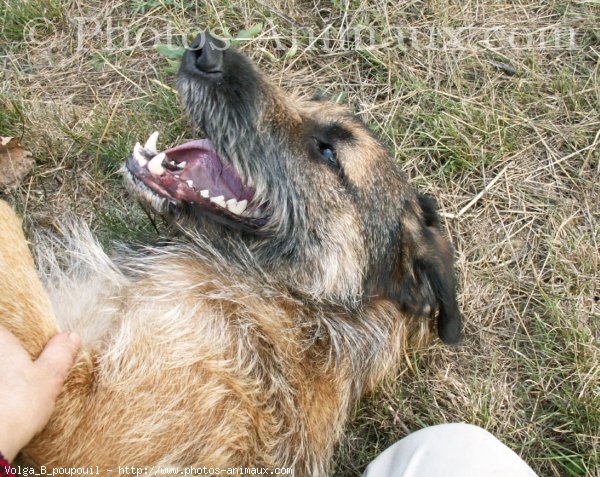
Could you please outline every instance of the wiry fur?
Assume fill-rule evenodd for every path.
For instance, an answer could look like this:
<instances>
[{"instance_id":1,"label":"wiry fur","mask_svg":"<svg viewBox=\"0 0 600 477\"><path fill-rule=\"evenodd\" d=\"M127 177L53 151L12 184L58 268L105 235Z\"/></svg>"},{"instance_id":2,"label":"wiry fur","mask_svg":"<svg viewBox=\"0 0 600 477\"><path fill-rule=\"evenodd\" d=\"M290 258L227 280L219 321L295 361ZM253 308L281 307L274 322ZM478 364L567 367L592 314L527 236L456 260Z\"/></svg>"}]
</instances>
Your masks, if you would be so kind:
<instances>
[{"instance_id":1,"label":"wiry fur","mask_svg":"<svg viewBox=\"0 0 600 477\"><path fill-rule=\"evenodd\" d=\"M26 450L32 461L49 466L129 465L224 466L294 466L298 475L326 475L329 458L349 411L365 389L378 381L391 364L396 363L410 334L426 333L426 322L408 324L398 318L398 311L386 300L375 301L362 309L360 320L332 306L327 310L290 297L257 268L250 267L251 255L244 267L233 266L213 248L181 243L138 252L122 250L117 263L110 260L86 229L70 229L69 250L74 261L65 269L56 267L49 247L37 249L47 262L45 281L60 327L79 330L89 350L72 373L51 424Z\"/></svg>"},{"instance_id":2,"label":"wiry fur","mask_svg":"<svg viewBox=\"0 0 600 477\"><path fill-rule=\"evenodd\" d=\"M255 185L257 196L268 204L269 221L254 235L207 220L195 204L159 204L159 211L165 213L182 232L178 238L161 246L138 249L121 248L111 259L83 226L68 228L61 248L69 251L72 262L59 268L52 252L56 245L40 243L37 249L46 288L60 326L77 330L83 337L84 347L47 428L25 450L28 459L43 466L136 465L294 467L296 476L327 476L332 452L357 399L399 363L406 344L426 339L435 314L452 328L440 328L441 337L454 342L461 329L455 300L451 249L440 233L434 205L409 187L385 149L362 124L341 107L289 98L267 81L241 53L226 51L229 64L220 83L211 83L181 71L179 85L187 110L211 138L219 155ZM0 322L17 330L34 355L48 336L37 329L35 313L18 323L0 307ZM316 160L311 148L313 135L333 134L343 174ZM155 199L137 186L139 199L151 205ZM12 270L1 271L10 282Z\"/></svg>"}]
</instances>

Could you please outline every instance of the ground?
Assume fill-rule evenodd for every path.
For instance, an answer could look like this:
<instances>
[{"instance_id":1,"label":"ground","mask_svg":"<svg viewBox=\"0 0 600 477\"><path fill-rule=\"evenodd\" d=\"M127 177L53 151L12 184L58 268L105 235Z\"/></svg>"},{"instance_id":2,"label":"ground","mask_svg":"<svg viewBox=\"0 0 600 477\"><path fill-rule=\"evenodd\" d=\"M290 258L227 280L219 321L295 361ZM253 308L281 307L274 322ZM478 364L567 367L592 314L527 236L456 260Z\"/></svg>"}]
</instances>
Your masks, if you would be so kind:
<instances>
[{"instance_id":1,"label":"ground","mask_svg":"<svg viewBox=\"0 0 600 477\"><path fill-rule=\"evenodd\" d=\"M187 119L181 116L174 89L174 67L178 50L165 47L206 28L231 37L282 86L304 95L320 94L349 105L381 136L414 184L438 198L447 232L456 247L460 300L467 326L464 344L454 350L439 344L407 355L404 367L361 404L336 455L336 476L358 476L368 461L394 441L415 430L434 423L463 421L483 426L524 457L541 476L600 476L600 256L600 5L597 0L535 2L378 0L291 1L212 0L197 4L180 0L38 1L0 0L0 136L17 136L36 161L33 170L16 189L4 194L24 216L27 226L52 227L55 219L68 209L87 219L103 241L153 239L165 226L130 203L117 171L137 140L144 141L153 130L160 129L163 148L191 135Z\"/></svg>"}]
</instances>

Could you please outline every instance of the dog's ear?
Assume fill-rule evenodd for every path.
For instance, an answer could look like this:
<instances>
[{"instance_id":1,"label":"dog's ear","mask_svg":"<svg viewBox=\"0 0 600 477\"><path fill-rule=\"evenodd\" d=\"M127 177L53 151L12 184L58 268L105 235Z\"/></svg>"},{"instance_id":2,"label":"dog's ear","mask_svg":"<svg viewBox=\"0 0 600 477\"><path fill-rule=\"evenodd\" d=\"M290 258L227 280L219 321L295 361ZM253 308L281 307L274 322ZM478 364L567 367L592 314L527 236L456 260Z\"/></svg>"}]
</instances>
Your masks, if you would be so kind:
<instances>
[{"instance_id":1,"label":"dog's ear","mask_svg":"<svg viewBox=\"0 0 600 477\"><path fill-rule=\"evenodd\" d=\"M402 239L398 258L392 272L392 279L388 289L389 296L404 313L415 317L438 316L438 333L443 342L449 344L458 344L462 337L462 321L456 298L453 249L447 240L442 235L436 204L433 198L419 194L414 202L408 203L402 223Z\"/></svg>"}]
</instances>

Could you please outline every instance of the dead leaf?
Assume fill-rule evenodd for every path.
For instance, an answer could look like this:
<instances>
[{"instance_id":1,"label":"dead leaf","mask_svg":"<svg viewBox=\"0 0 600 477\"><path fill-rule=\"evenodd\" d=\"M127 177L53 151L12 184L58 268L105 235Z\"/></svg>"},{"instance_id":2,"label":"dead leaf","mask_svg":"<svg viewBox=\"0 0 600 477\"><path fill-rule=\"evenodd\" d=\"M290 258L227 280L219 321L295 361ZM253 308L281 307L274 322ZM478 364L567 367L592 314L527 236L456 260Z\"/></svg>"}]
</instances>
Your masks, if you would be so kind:
<instances>
[{"instance_id":1,"label":"dead leaf","mask_svg":"<svg viewBox=\"0 0 600 477\"><path fill-rule=\"evenodd\" d=\"M0 191L8 191L17 187L25 176L30 172L33 166L33 160L30 152L22 148L17 138L9 137L0 137Z\"/></svg>"}]
</instances>

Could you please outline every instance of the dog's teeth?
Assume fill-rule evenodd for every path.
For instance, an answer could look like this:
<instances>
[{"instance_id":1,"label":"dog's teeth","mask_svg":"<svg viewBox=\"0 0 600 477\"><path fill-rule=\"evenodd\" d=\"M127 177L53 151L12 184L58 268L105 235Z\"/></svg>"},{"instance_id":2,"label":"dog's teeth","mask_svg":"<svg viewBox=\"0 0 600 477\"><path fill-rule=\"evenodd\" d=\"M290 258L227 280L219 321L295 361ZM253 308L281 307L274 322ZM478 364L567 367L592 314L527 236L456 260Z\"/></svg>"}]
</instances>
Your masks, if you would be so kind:
<instances>
[{"instance_id":1,"label":"dog's teeth","mask_svg":"<svg viewBox=\"0 0 600 477\"><path fill-rule=\"evenodd\" d=\"M141 167L145 167L146 166L148 162L146 158L144 156L142 147L139 142L137 142L134 147L133 154L134 157L138 163Z\"/></svg>"},{"instance_id":2,"label":"dog's teeth","mask_svg":"<svg viewBox=\"0 0 600 477\"><path fill-rule=\"evenodd\" d=\"M243 200L238 202L238 214L242 214L246 209L248 205L248 200Z\"/></svg>"},{"instance_id":3,"label":"dog's teeth","mask_svg":"<svg viewBox=\"0 0 600 477\"><path fill-rule=\"evenodd\" d=\"M226 208L226 204L224 198L224 196L219 196L215 197L211 197L210 200L210 201L218 205L223 208Z\"/></svg>"},{"instance_id":4,"label":"dog's teeth","mask_svg":"<svg viewBox=\"0 0 600 477\"><path fill-rule=\"evenodd\" d=\"M177 166L179 169L183 169L185 168L187 164L186 161L184 161L182 162L177 164Z\"/></svg>"},{"instance_id":5,"label":"dog's teeth","mask_svg":"<svg viewBox=\"0 0 600 477\"><path fill-rule=\"evenodd\" d=\"M246 210L248 201L246 200L239 201L239 202L235 199L231 199L226 202L228 210L237 215L240 215Z\"/></svg>"},{"instance_id":6,"label":"dog's teeth","mask_svg":"<svg viewBox=\"0 0 600 477\"><path fill-rule=\"evenodd\" d=\"M162 175L165 170L162 164L166 156L164 152L158 154L150 161L148 165L148 169L152 174L157 175Z\"/></svg>"},{"instance_id":7,"label":"dog's teeth","mask_svg":"<svg viewBox=\"0 0 600 477\"><path fill-rule=\"evenodd\" d=\"M201 190L200 192L201 196L205 198L209 198L210 194L209 190Z\"/></svg>"},{"instance_id":8,"label":"dog's teeth","mask_svg":"<svg viewBox=\"0 0 600 477\"><path fill-rule=\"evenodd\" d=\"M160 132L156 131L151 134L146 142L144 147L147 151L153 155L157 155L157 141L159 133Z\"/></svg>"},{"instance_id":9,"label":"dog's teeth","mask_svg":"<svg viewBox=\"0 0 600 477\"><path fill-rule=\"evenodd\" d=\"M189 187L192 188L193 186L193 180L187 180L186 182Z\"/></svg>"}]
</instances>

